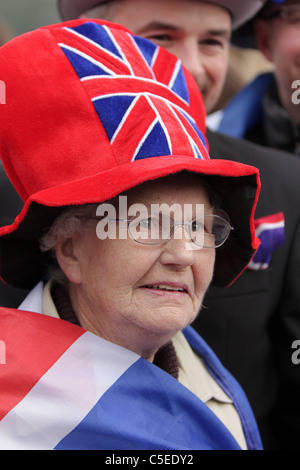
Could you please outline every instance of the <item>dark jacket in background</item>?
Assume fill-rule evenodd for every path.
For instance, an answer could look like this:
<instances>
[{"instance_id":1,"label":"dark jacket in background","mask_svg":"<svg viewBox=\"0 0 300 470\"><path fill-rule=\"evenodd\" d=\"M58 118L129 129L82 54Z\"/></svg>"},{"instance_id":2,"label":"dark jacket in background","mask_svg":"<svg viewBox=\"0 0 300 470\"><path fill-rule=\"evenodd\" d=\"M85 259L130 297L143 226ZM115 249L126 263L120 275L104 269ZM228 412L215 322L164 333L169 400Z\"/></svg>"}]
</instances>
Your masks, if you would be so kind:
<instances>
[{"instance_id":1,"label":"dark jacket in background","mask_svg":"<svg viewBox=\"0 0 300 470\"><path fill-rule=\"evenodd\" d=\"M7 176L0 161L0 226L10 225L14 221L15 217L19 214L23 206L23 202L15 190ZM0 305L6 307L12 307L10 308L18 307L27 294L27 290L20 289L5 285L0 278Z\"/></svg>"}]
</instances>

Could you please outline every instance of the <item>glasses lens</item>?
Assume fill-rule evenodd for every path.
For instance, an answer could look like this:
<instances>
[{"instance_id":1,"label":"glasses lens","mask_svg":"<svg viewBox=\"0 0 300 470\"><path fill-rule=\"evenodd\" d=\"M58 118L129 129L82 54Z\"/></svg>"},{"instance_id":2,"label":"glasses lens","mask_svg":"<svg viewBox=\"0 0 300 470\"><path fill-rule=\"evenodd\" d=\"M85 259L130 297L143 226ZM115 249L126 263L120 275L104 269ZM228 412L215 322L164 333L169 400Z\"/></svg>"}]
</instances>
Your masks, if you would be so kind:
<instances>
[{"instance_id":1,"label":"glasses lens","mask_svg":"<svg viewBox=\"0 0 300 470\"><path fill-rule=\"evenodd\" d=\"M281 18L286 21L289 24L300 28L300 5L283 5L281 8L274 11L271 11L263 16L264 18L269 19Z\"/></svg>"},{"instance_id":2,"label":"glasses lens","mask_svg":"<svg viewBox=\"0 0 300 470\"><path fill-rule=\"evenodd\" d=\"M130 221L129 226L129 231L132 238L136 241L140 243L147 244L157 244L162 243L170 238L171 226L171 221L170 217L164 214L160 213L147 213L142 213L136 216Z\"/></svg>"},{"instance_id":3,"label":"glasses lens","mask_svg":"<svg viewBox=\"0 0 300 470\"><path fill-rule=\"evenodd\" d=\"M286 16L289 24L294 25L300 28L300 5L288 5L290 6L286 6L286 10L284 8L283 11L284 12L286 11Z\"/></svg>"},{"instance_id":4,"label":"glasses lens","mask_svg":"<svg viewBox=\"0 0 300 470\"><path fill-rule=\"evenodd\" d=\"M216 248L222 245L227 239L230 233L231 229L231 227L228 221L219 216L215 215L214 214L213 227L213 231L215 239L215 246Z\"/></svg>"},{"instance_id":5,"label":"glasses lens","mask_svg":"<svg viewBox=\"0 0 300 470\"><path fill-rule=\"evenodd\" d=\"M203 247L204 247L205 243L208 243L205 227L205 218L200 218L192 221L190 225L190 237L193 242L197 245ZM212 248L214 246L214 242L213 240L209 242L212 244Z\"/></svg>"},{"instance_id":6,"label":"glasses lens","mask_svg":"<svg viewBox=\"0 0 300 470\"><path fill-rule=\"evenodd\" d=\"M128 226L130 235L136 242L144 244L160 244L170 239L176 225L181 225L189 227L189 235L191 240L198 246L206 248L216 248L222 245L228 237L231 229L229 222L219 216L211 214L194 220L190 223L174 223L174 220L168 214L160 213L145 212L138 215L132 218Z\"/></svg>"},{"instance_id":7,"label":"glasses lens","mask_svg":"<svg viewBox=\"0 0 300 470\"><path fill-rule=\"evenodd\" d=\"M220 246L225 242L229 235L231 227L228 221L219 216L211 214L212 215L205 215L204 218L196 219L191 223L191 237L194 243L205 248L216 248Z\"/></svg>"}]
</instances>

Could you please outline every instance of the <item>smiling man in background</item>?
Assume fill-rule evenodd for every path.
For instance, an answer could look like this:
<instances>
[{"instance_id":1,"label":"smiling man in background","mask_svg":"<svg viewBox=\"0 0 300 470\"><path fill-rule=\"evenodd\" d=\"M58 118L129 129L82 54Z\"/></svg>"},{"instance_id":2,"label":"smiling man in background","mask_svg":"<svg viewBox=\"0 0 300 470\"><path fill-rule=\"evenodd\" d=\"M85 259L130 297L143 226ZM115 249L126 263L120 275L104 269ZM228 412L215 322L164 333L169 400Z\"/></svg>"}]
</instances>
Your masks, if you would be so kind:
<instances>
[{"instance_id":1,"label":"smiling man in background","mask_svg":"<svg viewBox=\"0 0 300 470\"><path fill-rule=\"evenodd\" d=\"M205 300L205 306L194 325L209 342L230 371L236 376L246 391L257 419L265 448L295 448L300 439L300 405L298 399L300 392L300 373L291 360L291 345L294 340L300 338L300 236L299 217L300 195L298 188L300 173L300 164L287 154L271 151L247 142L230 138L214 132L207 132L211 153L218 158L227 158L259 167L262 181L262 190L256 214L258 231L261 235L261 248L245 274L226 290L215 287L211 288ZM193 75L203 95L207 113L211 112L222 92L227 70L231 32L255 14L262 7L264 2L251 0L246 1L228 0L203 1L193 0L117 0L108 1L90 0L60 0L59 5L62 18L66 20L82 17L99 18L121 24L136 34L147 38L178 56ZM267 237L262 236L266 233L265 227L269 227Z\"/></svg>"}]
</instances>

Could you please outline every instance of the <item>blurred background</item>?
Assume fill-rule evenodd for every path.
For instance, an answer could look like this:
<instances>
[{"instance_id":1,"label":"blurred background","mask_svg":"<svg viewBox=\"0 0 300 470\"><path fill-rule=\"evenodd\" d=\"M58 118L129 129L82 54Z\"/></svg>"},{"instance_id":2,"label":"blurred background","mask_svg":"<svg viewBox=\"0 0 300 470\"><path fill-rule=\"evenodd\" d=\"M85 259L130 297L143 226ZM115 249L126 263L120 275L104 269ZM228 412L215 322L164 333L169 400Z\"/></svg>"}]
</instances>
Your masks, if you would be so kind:
<instances>
[{"instance_id":1,"label":"blurred background","mask_svg":"<svg viewBox=\"0 0 300 470\"><path fill-rule=\"evenodd\" d=\"M58 22L60 19L57 11L56 0L0 0L0 44L13 37L41 26Z\"/></svg>"}]
</instances>

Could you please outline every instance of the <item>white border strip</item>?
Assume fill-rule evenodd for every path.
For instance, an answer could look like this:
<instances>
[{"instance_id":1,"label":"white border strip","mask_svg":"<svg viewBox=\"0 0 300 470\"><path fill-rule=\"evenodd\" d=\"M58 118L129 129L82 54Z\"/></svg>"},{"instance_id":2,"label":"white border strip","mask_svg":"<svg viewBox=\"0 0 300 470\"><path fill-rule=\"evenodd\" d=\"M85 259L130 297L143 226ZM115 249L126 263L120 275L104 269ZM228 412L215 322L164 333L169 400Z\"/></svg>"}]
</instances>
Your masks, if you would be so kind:
<instances>
[{"instance_id":1,"label":"white border strip","mask_svg":"<svg viewBox=\"0 0 300 470\"><path fill-rule=\"evenodd\" d=\"M272 230L280 228L284 228L285 224L284 221L279 221L277 222L263 223L259 225L258 226L255 230L256 236L259 236L262 232L270 230Z\"/></svg>"}]
</instances>

